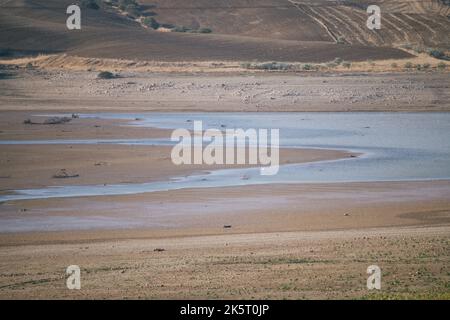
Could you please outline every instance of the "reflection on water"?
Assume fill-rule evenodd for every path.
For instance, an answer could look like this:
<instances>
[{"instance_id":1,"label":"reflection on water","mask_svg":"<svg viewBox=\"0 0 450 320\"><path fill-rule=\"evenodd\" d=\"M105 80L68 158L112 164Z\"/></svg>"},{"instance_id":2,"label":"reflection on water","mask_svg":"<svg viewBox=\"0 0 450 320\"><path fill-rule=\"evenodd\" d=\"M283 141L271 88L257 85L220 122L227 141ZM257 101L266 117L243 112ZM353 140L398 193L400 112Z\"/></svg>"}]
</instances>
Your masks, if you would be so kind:
<instances>
[{"instance_id":1,"label":"reflection on water","mask_svg":"<svg viewBox=\"0 0 450 320\"><path fill-rule=\"evenodd\" d=\"M298 183L384 181L450 179L450 113L177 113L145 113L143 114L98 114L82 115L82 117L96 117L112 119L130 119L130 125L172 129L179 128L192 129L192 121L201 119L205 130L209 128L273 128L280 129L281 146L296 148L304 147L346 150L364 153L362 157L305 164L293 164L281 166L279 173L274 176L260 176L258 168L217 170L207 174L178 178L162 182L115 185L53 187L41 189L21 190L12 195L0 195L0 201L39 198L129 194L187 188L215 187L273 183ZM22 141L2 141L0 144L28 144L33 143L86 144L99 143L122 144L161 145L172 143L161 139L133 139L97 140L84 140ZM243 180L244 174L248 179Z\"/></svg>"}]
</instances>

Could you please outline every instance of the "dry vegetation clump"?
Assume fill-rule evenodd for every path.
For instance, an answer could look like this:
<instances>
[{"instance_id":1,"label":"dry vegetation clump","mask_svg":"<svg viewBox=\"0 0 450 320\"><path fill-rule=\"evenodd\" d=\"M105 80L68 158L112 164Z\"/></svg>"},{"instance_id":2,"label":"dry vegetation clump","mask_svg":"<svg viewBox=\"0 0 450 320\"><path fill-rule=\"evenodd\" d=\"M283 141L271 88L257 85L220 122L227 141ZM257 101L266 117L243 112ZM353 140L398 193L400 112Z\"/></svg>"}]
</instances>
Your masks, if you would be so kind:
<instances>
[{"instance_id":1,"label":"dry vegetation clump","mask_svg":"<svg viewBox=\"0 0 450 320\"><path fill-rule=\"evenodd\" d=\"M68 173L66 169L62 169L57 172L57 173L53 175L53 178L58 179L76 178L79 177L79 174L73 173Z\"/></svg>"},{"instance_id":2,"label":"dry vegetation clump","mask_svg":"<svg viewBox=\"0 0 450 320\"><path fill-rule=\"evenodd\" d=\"M46 119L43 123L43 124L48 125L58 124L62 124L70 122L73 119L70 117L52 117L48 119Z\"/></svg>"},{"instance_id":3,"label":"dry vegetation clump","mask_svg":"<svg viewBox=\"0 0 450 320\"><path fill-rule=\"evenodd\" d=\"M154 12L146 10L145 6L140 5L136 0L109 0L107 1L103 0L104 3L125 13L129 17L135 20L140 22L142 26L155 30L167 32L197 33L212 33L212 29L203 27L196 28L192 28L184 26L180 26L172 24L164 23L159 22L154 16L156 15ZM96 2L96 0L83 0L89 2Z\"/></svg>"},{"instance_id":4,"label":"dry vegetation clump","mask_svg":"<svg viewBox=\"0 0 450 320\"><path fill-rule=\"evenodd\" d=\"M437 68L440 70L444 70L448 67L447 66L445 63L441 62L437 65Z\"/></svg>"},{"instance_id":5,"label":"dry vegetation clump","mask_svg":"<svg viewBox=\"0 0 450 320\"><path fill-rule=\"evenodd\" d=\"M105 71L101 71L97 76L98 79L113 79L117 77L118 76L112 73L113 72Z\"/></svg>"},{"instance_id":6,"label":"dry vegetation clump","mask_svg":"<svg viewBox=\"0 0 450 320\"><path fill-rule=\"evenodd\" d=\"M450 55L447 50L438 48L429 48L422 46L416 45L406 44L401 46L401 48L412 51L417 54L420 54L425 53L432 57L436 59L448 61L450 61Z\"/></svg>"},{"instance_id":7,"label":"dry vegetation clump","mask_svg":"<svg viewBox=\"0 0 450 320\"><path fill-rule=\"evenodd\" d=\"M101 7L100 6L96 0L82 0L80 1L80 5L83 9L84 8L96 10L97 10Z\"/></svg>"},{"instance_id":8,"label":"dry vegetation clump","mask_svg":"<svg viewBox=\"0 0 450 320\"><path fill-rule=\"evenodd\" d=\"M294 66L293 64L284 63L280 62L266 62L264 63L243 63L241 66L246 69L265 70L280 70L284 71L288 70L292 70Z\"/></svg>"}]
</instances>

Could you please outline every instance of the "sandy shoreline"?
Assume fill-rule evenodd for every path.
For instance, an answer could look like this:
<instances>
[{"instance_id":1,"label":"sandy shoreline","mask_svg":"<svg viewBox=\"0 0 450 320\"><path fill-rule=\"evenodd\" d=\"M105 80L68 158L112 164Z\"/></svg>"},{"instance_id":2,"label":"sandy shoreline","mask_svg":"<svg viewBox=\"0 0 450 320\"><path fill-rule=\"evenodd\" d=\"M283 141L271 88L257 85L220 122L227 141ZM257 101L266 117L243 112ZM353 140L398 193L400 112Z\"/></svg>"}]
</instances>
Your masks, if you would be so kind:
<instances>
[{"instance_id":1,"label":"sandy shoreline","mask_svg":"<svg viewBox=\"0 0 450 320\"><path fill-rule=\"evenodd\" d=\"M84 185L120 184L141 183L168 180L172 178L208 172L213 170L247 167L252 165L174 165L171 160L171 146L135 146L113 145L68 145L1 145L0 163L7 164L0 168L0 192L17 189L40 188L50 186ZM307 149L280 149L280 165L287 164L300 163L348 158L357 154L343 151ZM56 179L52 177L62 169L65 169L68 174L78 174L77 178L61 179Z\"/></svg>"},{"instance_id":2,"label":"sandy shoreline","mask_svg":"<svg viewBox=\"0 0 450 320\"><path fill-rule=\"evenodd\" d=\"M250 167L252 165L173 165L170 155L172 147L168 146L99 145L86 145L69 144L65 145L1 145L0 163L6 164L0 168L0 192L7 195L15 190L62 186L128 184L134 184L168 180L173 178L208 172L216 169ZM53 230L104 229L149 227L148 223L138 217L142 212L149 211L162 217L166 215L176 217L168 223L172 225L177 219L181 229L203 229L208 234L211 228L203 226L191 226L181 221L196 221L195 212L206 211L198 208L190 208L191 214L186 214L182 204L191 203L199 203L201 207L208 207L205 203L211 199L219 199L224 203L243 194L250 195L243 202L265 203L258 199L258 192L254 193L251 188L206 189L166 192L145 193L141 194L109 197L103 196L80 198L31 200L27 201L9 201L0 205L0 217L3 222L0 231L26 231L28 227L22 229L18 226L30 226L32 231L45 230ZM7 113L0 121L2 125L2 138L6 140L79 139L99 138L96 129L104 127L102 138L107 139L118 138L167 137L172 131L123 125L128 123L121 120L83 119L73 119L70 123L59 125L25 125L21 119L31 118L35 122L42 122L44 118L37 117L31 113ZM313 149L296 149L280 148L280 165L340 159L354 157L359 154L344 151ZM54 178L61 170L75 177L63 179ZM164 230L167 222L151 222L150 227L159 226ZM62 208L52 208L54 203L64 203ZM178 207L164 208L163 201ZM171 212L161 213L159 209L177 211L178 215ZM42 221L43 215L57 223ZM17 225L19 229L8 229L8 225ZM277 194L282 195L286 192L282 190ZM95 221L84 221L86 217ZM120 216L127 217L125 222ZM255 210L251 205L248 209Z\"/></svg>"},{"instance_id":3,"label":"sandy shoreline","mask_svg":"<svg viewBox=\"0 0 450 320\"><path fill-rule=\"evenodd\" d=\"M73 112L78 113L98 111L134 112L145 111L174 112L275 112L302 112L309 111L313 112L384 111L388 112L413 111L450 111L450 98L448 82L448 73L382 73L368 74L362 73L306 75L265 73L261 74L239 74L211 75L199 73L177 74L134 72L122 72L119 78L108 80L97 80L97 72L82 72L35 70L26 70L21 69L9 71L13 75L0 81L0 111L13 110L34 110L56 112Z\"/></svg>"},{"instance_id":4,"label":"sandy shoreline","mask_svg":"<svg viewBox=\"0 0 450 320\"><path fill-rule=\"evenodd\" d=\"M448 299L450 214L450 181L428 181L259 185L223 188L189 189L131 195L66 198L6 202L0 205L0 299L26 298L77 299L100 298L194 299L235 298L243 299L386 298L403 298ZM147 182L192 173L206 168L177 168L170 162L170 147L98 145L38 146L1 145L0 189L4 191L16 188L103 183ZM36 110L25 112L2 111L0 122L0 140L118 138L166 138L170 131L126 126L124 121L93 119L76 119L65 125L24 125L23 120L46 111ZM296 163L349 157L354 154L340 151L301 149L283 149L280 163ZM378 263L383 271L384 290L378 294L369 293L365 287L366 267ZM76 263L82 268L83 290L76 293L65 288L65 267ZM63 168L81 175L77 178L56 181L51 176Z\"/></svg>"},{"instance_id":5,"label":"sandy shoreline","mask_svg":"<svg viewBox=\"0 0 450 320\"><path fill-rule=\"evenodd\" d=\"M58 232L49 235L49 239L65 238L73 231L73 240L112 238L121 234L120 238L149 237L162 237L195 235L297 231L311 231L357 229L400 226L450 224L450 181L424 182L386 182L358 183L270 185L201 189L188 189L130 195L63 198L17 201L5 203L1 206L2 231L11 230L8 226L20 226L16 231L53 231L64 230L70 233ZM37 238L46 239L45 232ZM231 229L224 229L223 225L231 225ZM21 235L30 240L33 236Z\"/></svg>"}]
</instances>

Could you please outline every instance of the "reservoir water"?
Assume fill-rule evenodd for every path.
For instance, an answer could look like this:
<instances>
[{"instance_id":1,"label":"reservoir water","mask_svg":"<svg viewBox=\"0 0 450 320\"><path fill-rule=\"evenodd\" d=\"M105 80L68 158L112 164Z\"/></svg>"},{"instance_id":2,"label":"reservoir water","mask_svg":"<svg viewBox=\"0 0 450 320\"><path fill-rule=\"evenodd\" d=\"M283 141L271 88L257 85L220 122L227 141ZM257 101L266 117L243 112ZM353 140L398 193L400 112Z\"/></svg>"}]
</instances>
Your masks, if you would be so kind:
<instances>
[{"instance_id":1,"label":"reservoir water","mask_svg":"<svg viewBox=\"0 0 450 320\"><path fill-rule=\"evenodd\" d=\"M0 195L0 201L60 197L130 194L188 188L198 188L279 183L320 183L423 180L441 180L450 179L450 113L154 113L122 114L102 113L79 115L83 118L95 117L107 119L129 119L129 125L171 129L182 128L193 129L193 121L202 120L204 129L212 128L219 129L229 128L280 129L280 147L299 148L316 148L346 150L361 153L359 157L339 160L300 164L290 164L281 166L278 174L274 176L261 176L259 168L217 170L185 177L174 177L166 181L134 184L68 186L21 190L11 190L10 194ZM159 139L117 139L111 140L90 139L86 140L0 141L0 145L11 144L127 144L150 145L170 145L174 143L169 140ZM242 176L248 177L245 181Z\"/></svg>"}]
</instances>

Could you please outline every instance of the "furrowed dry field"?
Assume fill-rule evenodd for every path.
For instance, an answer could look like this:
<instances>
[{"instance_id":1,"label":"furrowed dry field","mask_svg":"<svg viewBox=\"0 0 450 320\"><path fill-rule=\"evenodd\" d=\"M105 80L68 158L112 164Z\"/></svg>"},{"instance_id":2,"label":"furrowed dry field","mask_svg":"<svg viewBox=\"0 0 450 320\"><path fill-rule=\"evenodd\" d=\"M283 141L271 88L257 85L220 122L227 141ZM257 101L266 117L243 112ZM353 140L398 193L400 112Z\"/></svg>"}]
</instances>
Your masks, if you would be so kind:
<instances>
[{"instance_id":1,"label":"furrowed dry field","mask_svg":"<svg viewBox=\"0 0 450 320\"><path fill-rule=\"evenodd\" d=\"M63 53L85 57L169 61L273 61L326 62L338 57L350 61L358 61L409 58L409 54L397 48L406 45L450 49L448 37L450 6L438 0L424 1L373 1L369 4L379 4L382 11L382 30L371 31L366 26L368 2L354 1L225 0L199 1L161 0L139 0L140 18L132 17L101 1L98 9L83 8L82 30L68 31L65 25L67 16L65 10L73 2L67 0L29 1L0 1L0 50L14 54ZM151 17L163 26L172 25L185 32L164 32L167 28L154 29L143 27L141 17ZM200 29L207 30L204 34L190 31Z\"/></svg>"}]
</instances>

